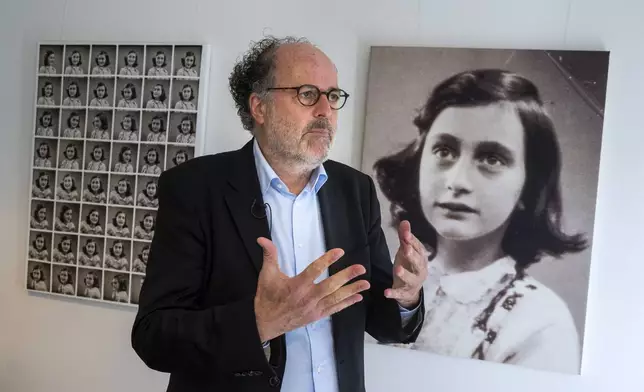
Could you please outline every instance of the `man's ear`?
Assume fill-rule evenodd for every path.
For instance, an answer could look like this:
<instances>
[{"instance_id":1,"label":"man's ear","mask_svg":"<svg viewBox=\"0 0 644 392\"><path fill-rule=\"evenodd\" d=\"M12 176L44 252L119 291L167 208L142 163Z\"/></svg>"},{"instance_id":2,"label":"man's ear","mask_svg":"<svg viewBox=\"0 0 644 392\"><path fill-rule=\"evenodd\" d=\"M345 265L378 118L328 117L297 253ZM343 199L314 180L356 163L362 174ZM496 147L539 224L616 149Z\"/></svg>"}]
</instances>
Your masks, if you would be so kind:
<instances>
[{"instance_id":1,"label":"man's ear","mask_svg":"<svg viewBox=\"0 0 644 392\"><path fill-rule=\"evenodd\" d=\"M258 94L252 93L249 99L249 103L250 113L257 125L264 125L266 118L266 103L260 98Z\"/></svg>"}]
</instances>

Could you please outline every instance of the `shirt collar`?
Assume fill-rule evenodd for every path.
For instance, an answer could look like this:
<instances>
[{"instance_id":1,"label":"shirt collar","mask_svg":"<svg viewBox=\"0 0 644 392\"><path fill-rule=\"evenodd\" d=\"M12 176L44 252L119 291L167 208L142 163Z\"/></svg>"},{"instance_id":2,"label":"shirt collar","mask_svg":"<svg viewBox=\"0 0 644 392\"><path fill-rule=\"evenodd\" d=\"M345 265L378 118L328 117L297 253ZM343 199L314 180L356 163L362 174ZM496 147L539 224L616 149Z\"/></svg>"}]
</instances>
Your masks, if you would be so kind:
<instances>
[{"instance_id":1,"label":"shirt collar","mask_svg":"<svg viewBox=\"0 0 644 392\"><path fill-rule=\"evenodd\" d=\"M264 156L260 148L256 138L253 141L253 150L256 168L257 170L262 196L265 196L271 187L279 191L278 185L282 185L286 190L284 184L267 161ZM313 190L316 194L324 184L328 178L327 173L323 165L319 165L313 172L305 190Z\"/></svg>"},{"instance_id":2,"label":"shirt collar","mask_svg":"<svg viewBox=\"0 0 644 392\"><path fill-rule=\"evenodd\" d=\"M457 301L463 303L473 302L479 300L486 294L492 290L500 288L499 284L508 282L510 278L515 276L516 272L514 259L509 256L506 256L479 270L462 272L451 274L446 274L440 265L436 263L430 263L429 275L435 274L439 282L439 286L445 294Z\"/></svg>"}]
</instances>

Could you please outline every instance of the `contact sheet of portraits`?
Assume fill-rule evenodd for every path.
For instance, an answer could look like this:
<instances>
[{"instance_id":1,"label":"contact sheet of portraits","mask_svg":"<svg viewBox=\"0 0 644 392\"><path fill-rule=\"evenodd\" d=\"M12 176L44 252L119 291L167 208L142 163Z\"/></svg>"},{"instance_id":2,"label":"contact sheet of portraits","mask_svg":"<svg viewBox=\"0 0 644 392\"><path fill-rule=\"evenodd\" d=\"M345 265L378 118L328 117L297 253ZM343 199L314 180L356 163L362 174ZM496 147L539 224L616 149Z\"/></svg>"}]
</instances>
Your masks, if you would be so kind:
<instances>
[{"instance_id":1,"label":"contact sheet of portraits","mask_svg":"<svg viewBox=\"0 0 644 392\"><path fill-rule=\"evenodd\" d=\"M157 207L158 179L161 173L203 153L206 94L209 64L209 46L199 44L131 44L41 43L39 47L32 151L26 277L26 290L48 293L52 295L137 306L139 291L145 277L149 246L154 235Z\"/></svg>"},{"instance_id":2,"label":"contact sheet of portraits","mask_svg":"<svg viewBox=\"0 0 644 392\"><path fill-rule=\"evenodd\" d=\"M394 345L444 356L482 360L555 372L580 374L588 288L609 56L607 51L570 51L405 47L372 47L370 61L362 170L373 177L381 203L383 227L393 260L400 244L396 229L402 220L409 220L413 234L426 246L429 274L424 283L425 319L415 342Z\"/></svg>"}]
</instances>

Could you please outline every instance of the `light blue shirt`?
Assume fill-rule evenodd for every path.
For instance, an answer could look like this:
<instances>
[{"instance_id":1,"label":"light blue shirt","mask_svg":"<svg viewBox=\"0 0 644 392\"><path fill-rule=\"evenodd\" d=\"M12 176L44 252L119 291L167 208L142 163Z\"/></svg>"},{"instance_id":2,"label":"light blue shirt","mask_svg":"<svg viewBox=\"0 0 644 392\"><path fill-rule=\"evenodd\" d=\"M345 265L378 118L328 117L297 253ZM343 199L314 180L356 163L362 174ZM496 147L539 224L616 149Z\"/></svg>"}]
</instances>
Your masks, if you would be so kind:
<instances>
[{"instance_id":1,"label":"light blue shirt","mask_svg":"<svg viewBox=\"0 0 644 392\"><path fill-rule=\"evenodd\" d=\"M278 250L278 261L281 271L288 276L292 277L302 272L312 262L324 254L326 250L322 221L320 214L317 193L329 177L321 164L313 173L303 191L298 196L291 193L267 162L255 138L253 145L255 160L263 201L271 207L266 209L272 241ZM281 390L285 392L337 392L338 388L332 331L331 318L327 317L318 321L286 333L287 359ZM400 307L404 326L415 313L417 308L410 311ZM316 281L320 281L328 276L328 269Z\"/></svg>"}]
</instances>

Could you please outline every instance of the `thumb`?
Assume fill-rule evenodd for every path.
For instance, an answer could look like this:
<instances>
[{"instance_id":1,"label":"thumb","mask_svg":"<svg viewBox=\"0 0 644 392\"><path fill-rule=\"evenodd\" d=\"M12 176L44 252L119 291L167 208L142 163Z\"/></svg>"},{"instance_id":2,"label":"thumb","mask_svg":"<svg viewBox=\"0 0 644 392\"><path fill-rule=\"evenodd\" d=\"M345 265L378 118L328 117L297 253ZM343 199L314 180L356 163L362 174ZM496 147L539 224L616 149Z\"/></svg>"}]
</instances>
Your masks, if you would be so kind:
<instances>
[{"instance_id":1,"label":"thumb","mask_svg":"<svg viewBox=\"0 0 644 392\"><path fill-rule=\"evenodd\" d=\"M277 255L278 257L277 249L270 239L263 237L259 237L256 242L262 247L263 251L263 255L264 265L268 264L272 266L277 266Z\"/></svg>"},{"instance_id":2,"label":"thumb","mask_svg":"<svg viewBox=\"0 0 644 392\"><path fill-rule=\"evenodd\" d=\"M400 224L398 228L398 234L400 243L406 243L408 242L409 234L411 231L411 229L409 221L405 220L403 220Z\"/></svg>"}]
</instances>

